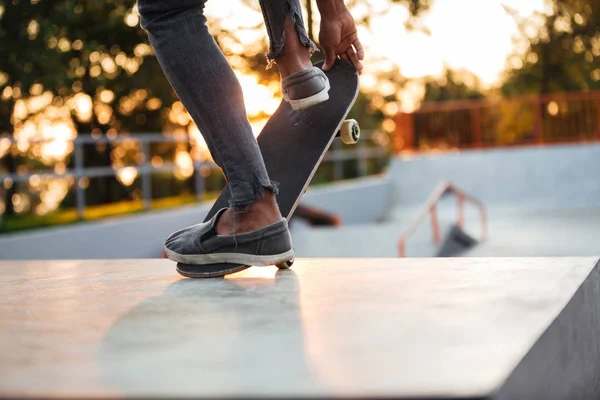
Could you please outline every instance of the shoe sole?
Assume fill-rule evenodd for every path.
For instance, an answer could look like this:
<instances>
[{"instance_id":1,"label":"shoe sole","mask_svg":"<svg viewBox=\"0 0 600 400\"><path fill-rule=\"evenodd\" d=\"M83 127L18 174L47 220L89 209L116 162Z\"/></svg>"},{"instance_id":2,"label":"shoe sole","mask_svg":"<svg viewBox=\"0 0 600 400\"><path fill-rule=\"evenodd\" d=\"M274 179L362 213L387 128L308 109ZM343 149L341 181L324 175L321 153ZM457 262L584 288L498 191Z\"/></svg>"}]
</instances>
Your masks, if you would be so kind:
<instances>
[{"instance_id":1,"label":"shoe sole","mask_svg":"<svg viewBox=\"0 0 600 400\"><path fill-rule=\"evenodd\" d=\"M223 278L227 275L236 273L251 268L246 265L237 265L233 266L229 269L223 268L223 264L216 264L214 271L208 268L204 269L202 266L198 266L198 270L194 271L186 271L179 268L179 264L177 264L176 271L181 275L188 278Z\"/></svg>"},{"instance_id":2,"label":"shoe sole","mask_svg":"<svg viewBox=\"0 0 600 400\"><path fill-rule=\"evenodd\" d=\"M283 253L272 255L257 255L238 253L219 253L186 255L177 253L165 247L165 252L168 258L173 261L185 264L189 264L201 266L207 264L227 263L228 264L240 264L254 266L268 266L280 264L294 259L295 256L293 248Z\"/></svg>"}]
</instances>

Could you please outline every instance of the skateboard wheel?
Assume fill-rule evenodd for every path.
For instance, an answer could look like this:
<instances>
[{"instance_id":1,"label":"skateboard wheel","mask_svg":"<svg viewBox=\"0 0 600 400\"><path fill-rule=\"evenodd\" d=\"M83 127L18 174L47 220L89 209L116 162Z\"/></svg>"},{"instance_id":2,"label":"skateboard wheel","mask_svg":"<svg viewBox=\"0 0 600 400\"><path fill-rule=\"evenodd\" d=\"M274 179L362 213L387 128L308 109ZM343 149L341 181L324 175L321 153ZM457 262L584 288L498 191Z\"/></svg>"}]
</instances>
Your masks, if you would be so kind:
<instances>
[{"instance_id":1,"label":"skateboard wheel","mask_svg":"<svg viewBox=\"0 0 600 400\"><path fill-rule=\"evenodd\" d=\"M340 136L343 143L348 144L353 144L357 143L360 137L360 129L359 125L357 121L353 119L348 119L343 122L340 129Z\"/></svg>"},{"instance_id":2,"label":"skateboard wheel","mask_svg":"<svg viewBox=\"0 0 600 400\"><path fill-rule=\"evenodd\" d=\"M294 261L294 259L287 261L278 264L275 266L279 269L288 269L293 265Z\"/></svg>"}]
</instances>

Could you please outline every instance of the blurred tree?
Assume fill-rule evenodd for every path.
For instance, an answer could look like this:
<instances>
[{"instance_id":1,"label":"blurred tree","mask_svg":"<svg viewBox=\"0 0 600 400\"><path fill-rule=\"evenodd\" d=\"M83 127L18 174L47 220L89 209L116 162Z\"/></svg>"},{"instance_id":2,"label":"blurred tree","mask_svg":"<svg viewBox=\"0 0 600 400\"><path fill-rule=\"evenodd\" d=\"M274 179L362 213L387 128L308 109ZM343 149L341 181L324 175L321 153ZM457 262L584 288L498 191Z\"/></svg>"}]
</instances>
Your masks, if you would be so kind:
<instances>
[{"instance_id":1,"label":"blurred tree","mask_svg":"<svg viewBox=\"0 0 600 400\"><path fill-rule=\"evenodd\" d=\"M68 129L72 134L85 133L113 135L132 132L191 131L193 122L185 116L159 66L147 41L147 36L140 27L134 0L100 0L91 2L80 0L13 0L0 2L0 135L15 135L17 139L46 139L56 136L42 125L44 119L64 119L61 129ZM267 43L263 22L243 27L226 27L216 18L209 21L211 32L236 70L258 76L258 82L273 90L278 90L278 69L267 69L265 56ZM8 173L16 173L25 158L28 165L57 163L57 159L44 159L36 146L15 146L0 158ZM83 151L87 166L120 166L132 159L130 152L117 152L110 146L86 146ZM129 194L114 178L88 182L87 192L100 202L111 202ZM348 4L352 11L358 10L357 24L369 24L374 16L385 12L385 7L376 7L366 0L352 0ZM389 0L405 7L411 16L406 25L412 28L418 27L418 15L429 7L431 0ZM400 74L384 72L383 81L388 89L402 80ZM15 185L5 192L5 214L13 214L12 201ZM313 27L315 6L305 3L310 15L310 34ZM380 117L366 101L361 101L365 108L371 107L369 118ZM59 163L69 163L68 148ZM249 2L252 8L257 9L257 2Z\"/></svg>"},{"instance_id":2,"label":"blurred tree","mask_svg":"<svg viewBox=\"0 0 600 400\"><path fill-rule=\"evenodd\" d=\"M517 95L539 93L543 94L555 92L600 89L600 2L579 0L547 0L548 13L536 13L532 18L520 18L514 10L505 7L508 13L512 15L519 25L525 51L514 54L509 60L504 83L500 89L504 95Z\"/></svg>"},{"instance_id":3,"label":"blurred tree","mask_svg":"<svg viewBox=\"0 0 600 400\"><path fill-rule=\"evenodd\" d=\"M518 22L521 36L520 49L509 58L501 93L508 96L596 90L600 90L600 2L579 0L546 0L547 13L538 13L529 18L520 18L515 11L505 6L507 11ZM507 103L502 106L507 111L499 115L498 137L501 142L529 142L541 139L545 140L560 140L572 135L582 138L588 136L593 137L596 133L597 120L588 112L589 102L583 101L539 103L533 98L531 102Z\"/></svg>"},{"instance_id":4,"label":"blurred tree","mask_svg":"<svg viewBox=\"0 0 600 400\"><path fill-rule=\"evenodd\" d=\"M478 99L485 97L481 82L477 76L469 71L465 70L454 70L446 67L441 77L437 78L431 77L425 78L424 87L423 103L453 100Z\"/></svg>"},{"instance_id":5,"label":"blurred tree","mask_svg":"<svg viewBox=\"0 0 600 400\"><path fill-rule=\"evenodd\" d=\"M166 79L154 79L162 73L147 41L147 35L140 29L134 0L99 0L94 2L75 0L46 1L14 0L0 5L0 75L3 93L0 109L0 133L9 134L17 133L23 129L24 123L45 109L41 107L24 107L25 112L17 116L11 113L20 100L27 106L26 100L49 92L52 105L68 109L75 132L102 134L137 132L160 132L164 125L164 107L172 104L175 98ZM114 179L97 181L98 186L91 182L88 190L94 197L105 202L118 199L121 195ZM109 166L115 161L114 153L111 161L111 147L85 146L86 166ZM17 152L24 156L28 148L7 153L5 159L6 169L15 173ZM13 193L9 190L6 195L6 214L13 213L11 198Z\"/></svg>"},{"instance_id":6,"label":"blurred tree","mask_svg":"<svg viewBox=\"0 0 600 400\"><path fill-rule=\"evenodd\" d=\"M413 118L415 137L414 142L417 148L425 149L434 148L441 148L470 145L480 139L474 131L473 119L474 114L472 109L446 110L441 110L422 113L415 113ZM424 93L421 107L426 107L428 103L461 100L472 100L484 98L485 94L479 79L475 74L465 70L453 70L446 67L443 75L439 77L427 77L424 82Z\"/></svg>"}]
</instances>

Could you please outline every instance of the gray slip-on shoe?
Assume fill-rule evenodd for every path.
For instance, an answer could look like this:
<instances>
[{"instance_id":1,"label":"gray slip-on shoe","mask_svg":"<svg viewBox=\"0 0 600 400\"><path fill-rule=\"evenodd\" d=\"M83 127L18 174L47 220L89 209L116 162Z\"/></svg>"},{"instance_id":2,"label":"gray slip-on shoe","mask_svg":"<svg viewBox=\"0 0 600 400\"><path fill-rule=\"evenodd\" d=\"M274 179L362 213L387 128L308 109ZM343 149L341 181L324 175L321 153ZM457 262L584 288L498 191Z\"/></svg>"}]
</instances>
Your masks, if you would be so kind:
<instances>
[{"instance_id":1,"label":"gray slip-on shoe","mask_svg":"<svg viewBox=\"0 0 600 400\"><path fill-rule=\"evenodd\" d=\"M286 218L263 228L250 232L231 235L216 235L216 221L227 208L222 208L209 221L188 227L173 233L167 239L164 246L167 257L172 260L181 263L198 265L220 263L235 263L254 266L264 266L275 265L295 259L291 238Z\"/></svg>"},{"instance_id":2,"label":"gray slip-on shoe","mask_svg":"<svg viewBox=\"0 0 600 400\"><path fill-rule=\"evenodd\" d=\"M325 101L329 98L328 92L330 88L330 84L328 79L324 72L319 67L313 67L292 74L282 79L282 92L284 100L290 103L294 110L298 110L307 108Z\"/></svg>"}]
</instances>

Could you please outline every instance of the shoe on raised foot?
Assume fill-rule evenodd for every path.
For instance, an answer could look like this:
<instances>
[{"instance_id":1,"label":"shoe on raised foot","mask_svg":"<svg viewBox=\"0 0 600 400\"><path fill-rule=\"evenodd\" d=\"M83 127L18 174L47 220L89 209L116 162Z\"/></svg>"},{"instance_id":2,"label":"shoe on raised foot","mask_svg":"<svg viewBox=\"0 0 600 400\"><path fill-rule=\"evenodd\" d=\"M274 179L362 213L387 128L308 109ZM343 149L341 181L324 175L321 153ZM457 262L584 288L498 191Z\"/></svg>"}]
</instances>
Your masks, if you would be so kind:
<instances>
[{"instance_id":1,"label":"shoe on raised foot","mask_svg":"<svg viewBox=\"0 0 600 400\"><path fill-rule=\"evenodd\" d=\"M330 84L328 79L324 72L319 67L312 67L292 74L282 79L282 92L284 100L290 103L294 110L299 110L307 108L325 101L329 98L328 92L330 88Z\"/></svg>"}]
</instances>

